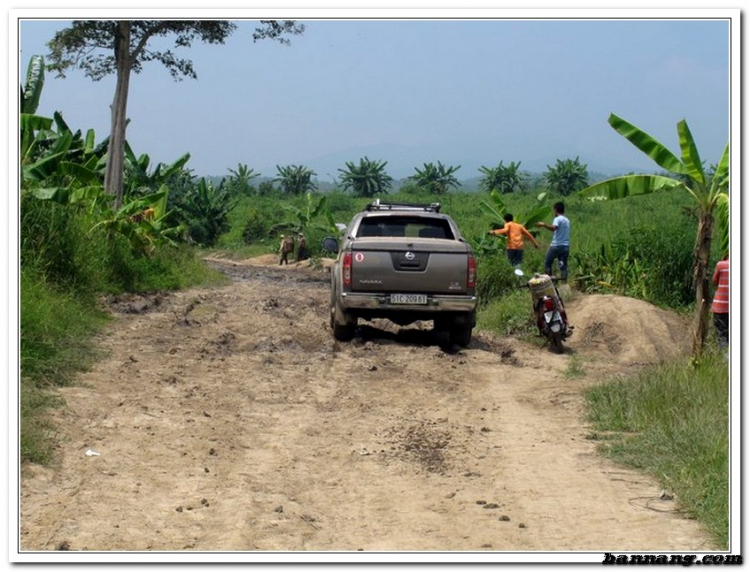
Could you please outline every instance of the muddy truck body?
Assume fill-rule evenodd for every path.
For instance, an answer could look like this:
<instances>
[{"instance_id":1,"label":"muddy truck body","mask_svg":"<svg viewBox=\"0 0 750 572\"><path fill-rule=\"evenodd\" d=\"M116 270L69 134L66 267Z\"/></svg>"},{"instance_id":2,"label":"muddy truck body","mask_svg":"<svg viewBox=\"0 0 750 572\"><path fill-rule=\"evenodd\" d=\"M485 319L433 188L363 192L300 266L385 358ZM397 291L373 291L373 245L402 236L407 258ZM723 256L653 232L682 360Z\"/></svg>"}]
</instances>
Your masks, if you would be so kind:
<instances>
[{"instance_id":1,"label":"muddy truck body","mask_svg":"<svg viewBox=\"0 0 750 572\"><path fill-rule=\"evenodd\" d=\"M376 200L352 218L341 240L329 238L325 241L325 249L339 252L331 272L330 324L336 338L345 342L353 337L359 319L385 318L402 327L417 321L433 321L434 327L450 344L468 346L476 320L477 297L475 291L476 263L471 246L462 236L455 222L447 214L442 214L438 203L424 204L384 203Z\"/></svg>"}]
</instances>

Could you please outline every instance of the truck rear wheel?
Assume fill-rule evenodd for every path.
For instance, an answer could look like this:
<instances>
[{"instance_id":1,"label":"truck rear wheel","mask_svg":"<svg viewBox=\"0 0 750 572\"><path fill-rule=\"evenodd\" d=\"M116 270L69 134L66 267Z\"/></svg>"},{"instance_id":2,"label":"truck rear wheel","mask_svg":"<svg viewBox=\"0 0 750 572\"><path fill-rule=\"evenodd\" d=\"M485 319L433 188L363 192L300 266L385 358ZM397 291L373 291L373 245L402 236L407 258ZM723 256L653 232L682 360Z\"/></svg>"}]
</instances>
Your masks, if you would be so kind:
<instances>
[{"instance_id":1,"label":"truck rear wheel","mask_svg":"<svg viewBox=\"0 0 750 572\"><path fill-rule=\"evenodd\" d=\"M348 324L344 325L339 324L334 320L332 323L332 329L334 338L339 341L351 341L354 337L356 326Z\"/></svg>"},{"instance_id":2,"label":"truck rear wheel","mask_svg":"<svg viewBox=\"0 0 750 572\"><path fill-rule=\"evenodd\" d=\"M460 347L467 347L470 343L472 335L473 329L476 323L476 315L474 311L466 314L460 314L455 317L450 325L450 331L449 335L451 343Z\"/></svg>"},{"instance_id":3,"label":"truck rear wheel","mask_svg":"<svg viewBox=\"0 0 750 572\"><path fill-rule=\"evenodd\" d=\"M351 341L354 336L358 320L351 318L347 312L339 308L335 301L332 301L330 309L330 325L335 339L339 341Z\"/></svg>"},{"instance_id":4,"label":"truck rear wheel","mask_svg":"<svg viewBox=\"0 0 750 572\"><path fill-rule=\"evenodd\" d=\"M461 347L467 347L470 343L472 335L473 327L471 326L454 326L450 332L450 341L451 343Z\"/></svg>"}]
</instances>

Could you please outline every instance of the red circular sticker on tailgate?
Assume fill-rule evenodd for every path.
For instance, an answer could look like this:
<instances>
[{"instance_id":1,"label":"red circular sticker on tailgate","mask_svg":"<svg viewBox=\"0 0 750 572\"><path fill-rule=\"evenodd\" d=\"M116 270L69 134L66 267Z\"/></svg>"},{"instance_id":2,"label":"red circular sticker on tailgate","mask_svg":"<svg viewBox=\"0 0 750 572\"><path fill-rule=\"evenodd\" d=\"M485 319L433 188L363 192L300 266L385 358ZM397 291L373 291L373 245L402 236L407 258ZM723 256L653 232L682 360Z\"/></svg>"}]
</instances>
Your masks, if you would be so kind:
<instances>
[{"instance_id":1,"label":"red circular sticker on tailgate","mask_svg":"<svg viewBox=\"0 0 750 572\"><path fill-rule=\"evenodd\" d=\"M362 262L364 259L364 254L361 252L357 252L354 257L355 261L358 262Z\"/></svg>"}]
</instances>

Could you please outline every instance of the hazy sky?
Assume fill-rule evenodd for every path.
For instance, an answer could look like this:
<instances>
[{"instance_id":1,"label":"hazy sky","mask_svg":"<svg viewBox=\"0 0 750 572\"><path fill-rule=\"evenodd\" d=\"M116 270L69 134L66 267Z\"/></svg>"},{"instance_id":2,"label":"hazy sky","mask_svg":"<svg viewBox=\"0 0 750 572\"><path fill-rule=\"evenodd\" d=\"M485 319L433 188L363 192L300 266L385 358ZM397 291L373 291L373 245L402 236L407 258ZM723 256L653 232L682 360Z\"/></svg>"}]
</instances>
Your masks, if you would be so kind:
<instances>
[{"instance_id":1,"label":"hazy sky","mask_svg":"<svg viewBox=\"0 0 750 572\"><path fill-rule=\"evenodd\" d=\"M512 19L300 19L307 29L287 46L269 41L253 43L252 33L258 22L245 20L223 46L197 44L179 53L193 60L198 79L175 82L159 63L146 64L143 73L131 77L127 137L136 154L148 153L153 162L170 163L189 151L188 167L197 175L224 175L242 163L265 175L275 175L277 165L304 165L314 170L321 181L331 181L347 161L358 162L362 156L388 162L387 171L396 178L408 176L428 162L457 166L460 180L479 176L478 167L521 161L521 169L541 172L558 159L578 158L594 172L656 171L656 166L609 126L607 116L613 112L642 128L679 154L676 123L686 118L706 165L717 163L730 134L730 21L717 11L714 19L675 17L667 19L626 18ZM95 129L98 142L109 134L110 107L114 90L114 76L95 83L75 69L64 80L47 73L39 113L47 116L58 110L73 129ZM19 27L20 79L22 83L30 56L48 54L45 43L70 22L20 19L10 23Z\"/></svg>"}]
</instances>

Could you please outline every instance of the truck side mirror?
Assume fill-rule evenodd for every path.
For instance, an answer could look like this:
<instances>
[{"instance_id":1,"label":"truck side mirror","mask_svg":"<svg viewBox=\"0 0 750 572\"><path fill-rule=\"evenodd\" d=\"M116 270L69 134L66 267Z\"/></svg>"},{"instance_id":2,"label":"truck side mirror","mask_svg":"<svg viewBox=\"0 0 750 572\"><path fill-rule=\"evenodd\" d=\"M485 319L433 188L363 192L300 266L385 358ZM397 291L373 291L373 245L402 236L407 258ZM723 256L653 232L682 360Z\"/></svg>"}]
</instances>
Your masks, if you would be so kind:
<instances>
[{"instance_id":1,"label":"truck side mirror","mask_svg":"<svg viewBox=\"0 0 750 572\"><path fill-rule=\"evenodd\" d=\"M322 250L330 252L337 252L339 248L338 240L333 237L325 237L322 244Z\"/></svg>"}]
</instances>

